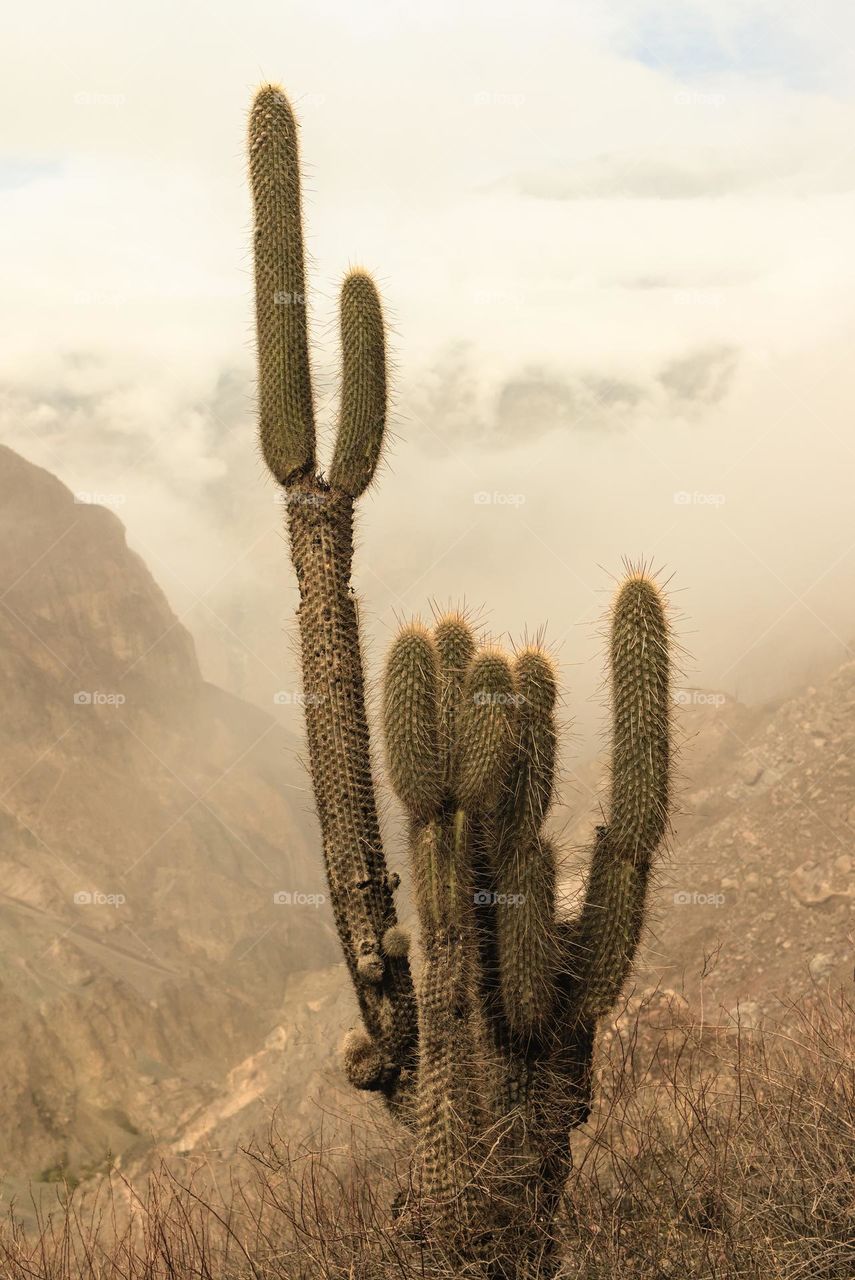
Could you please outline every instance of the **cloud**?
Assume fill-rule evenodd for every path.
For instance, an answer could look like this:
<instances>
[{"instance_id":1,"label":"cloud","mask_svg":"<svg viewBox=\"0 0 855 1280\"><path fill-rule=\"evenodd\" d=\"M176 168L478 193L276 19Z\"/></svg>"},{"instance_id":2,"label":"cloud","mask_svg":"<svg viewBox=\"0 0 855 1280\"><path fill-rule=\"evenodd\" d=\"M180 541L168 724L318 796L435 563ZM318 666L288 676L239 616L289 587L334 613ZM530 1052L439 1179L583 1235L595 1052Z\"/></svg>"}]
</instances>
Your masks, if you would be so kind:
<instances>
[{"instance_id":1,"label":"cloud","mask_svg":"<svg viewBox=\"0 0 855 1280\"><path fill-rule=\"evenodd\" d=\"M660 382L677 402L693 402L705 405L717 404L725 397L734 377L738 361L738 354L732 347L717 346L711 348L693 352L669 362L658 376Z\"/></svg>"},{"instance_id":2,"label":"cloud","mask_svg":"<svg viewBox=\"0 0 855 1280\"><path fill-rule=\"evenodd\" d=\"M725 399L739 364L739 350L724 344L692 349L639 376L603 369L577 373L571 377L550 366L532 364L488 387L479 376L478 353L462 343L448 347L408 390L403 424L409 419L415 428L409 433L419 449L440 457L463 442L480 444L491 450L516 448L554 433L621 432L632 426L656 432L656 417L699 416Z\"/></svg>"},{"instance_id":3,"label":"cloud","mask_svg":"<svg viewBox=\"0 0 855 1280\"><path fill-rule=\"evenodd\" d=\"M831 170L826 162L818 165L815 151L781 143L760 153L754 149L732 145L726 148L691 146L676 148L663 144L653 149L637 147L631 151L602 154L562 164L553 162L547 169L525 171L504 182L524 197L558 201L603 199L684 201L773 190L778 194L801 192L819 184L826 189L850 191L855 187L855 162L847 152L839 153ZM712 105L725 102L725 95L710 92L706 96ZM692 92L683 90L686 101L692 101Z\"/></svg>"},{"instance_id":4,"label":"cloud","mask_svg":"<svg viewBox=\"0 0 855 1280\"><path fill-rule=\"evenodd\" d=\"M747 159L741 163L726 153L700 155L696 153L671 159L661 153L645 156L634 152L630 154L608 154L574 163L565 169L552 165L548 170L523 173L513 180L513 186L523 196L553 200L604 199L685 200L750 190L762 184L765 176Z\"/></svg>"}]
</instances>

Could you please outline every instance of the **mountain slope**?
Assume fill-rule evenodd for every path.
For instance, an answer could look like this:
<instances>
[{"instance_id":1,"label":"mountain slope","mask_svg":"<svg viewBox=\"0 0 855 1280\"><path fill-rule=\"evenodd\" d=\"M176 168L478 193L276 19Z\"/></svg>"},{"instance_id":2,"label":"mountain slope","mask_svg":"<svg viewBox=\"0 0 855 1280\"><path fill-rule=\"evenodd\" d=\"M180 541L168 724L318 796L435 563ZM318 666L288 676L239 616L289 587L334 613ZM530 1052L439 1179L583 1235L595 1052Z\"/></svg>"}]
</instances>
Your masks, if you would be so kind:
<instances>
[{"instance_id":1,"label":"mountain slope","mask_svg":"<svg viewBox=\"0 0 855 1280\"><path fill-rule=\"evenodd\" d=\"M326 965L337 956L325 905L276 903L275 894L323 896L324 881L305 776L296 758L297 743L262 712L202 681L191 636L175 617L142 561L127 548L122 522L102 506L79 502L54 476L0 447L0 993L5 1047L0 1082L0 1164L14 1179L64 1167L78 1173L114 1153L166 1138L188 1105L201 1100L271 1031L288 973Z\"/></svg>"}]
</instances>

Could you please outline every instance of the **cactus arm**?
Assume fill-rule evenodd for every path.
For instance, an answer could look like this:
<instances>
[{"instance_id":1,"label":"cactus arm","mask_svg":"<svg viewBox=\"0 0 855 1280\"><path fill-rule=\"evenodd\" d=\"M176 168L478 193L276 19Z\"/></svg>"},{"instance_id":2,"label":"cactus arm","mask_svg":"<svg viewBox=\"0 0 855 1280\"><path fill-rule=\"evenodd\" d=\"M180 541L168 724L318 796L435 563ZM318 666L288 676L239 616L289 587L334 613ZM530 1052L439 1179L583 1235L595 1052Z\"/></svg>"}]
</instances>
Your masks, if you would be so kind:
<instances>
[{"instance_id":1,"label":"cactus arm","mask_svg":"<svg viewBox=\"0 0 855 1280\"><path fill-rule=\"evenodd\" d=\"M463 615L456 613L449 613L440 618L434 630L434 636L440 663L440 754L442 765L443 783L446 793L450 796L453 785L454 753L466 675L476 650L475 640L471 630Z\"/></svg>"},{"instance_id":2,"label":"cactus arm","mask_svg":"<svg viewBox=\"0 0 855 1280\"><path fill-rule=\"evenodd\" d=\"M282 484L314 469L315 429L307 334L297 124L285 94L275 85L266 85L255 96L249 123L249 164L254 207L254 247L258 380L259 432L262 453L274 477Z\"/></svg>"},{"instance_id":3,"label":"cactus arm","mask_svg":"<svg viewBox=\"0 0 855 1280\"><path fill-rule=\"evenodd\" d=\"M610 660L612 691L612 784L609 822L597 831L584 904L565 945L563 964L581 1018L599 1018L615 1003L634 959L643 925L652 859L667 830L670 795L670 721L671 717L669 627L662 596L654 582L642 572L629 576L617 595L611 621Z\"/></svg>"},{"instance_id":4,"label":"cactus arm","mask_svg":"<svg viewBox=\"0 0 855 1280\"><path fill-rule=\"evenodd\" d=\"M540 649L528 648L517 657L514 669L516 695L515 750L505 784L496 851L497 935L503 1004L510 1029L523 1038L544 1026L552 1011L556 968L555 907L557 870L554 846L542 831L553 799L556 740L554 713L557 686L550 661Z\"/></svg>"},{"instance_id":5,"label":"cactus arm","mask_svg":"<svg viewBox=\"0 0 855 1280\"><path fill-rule=\"evenodd\" d=\"M473 1212L471 1170L479 1139L496 1117L497 1088L484 1008L476 920L474 838L481 828L480 810L494 801L510 743L513 679L508 659L493 649L476 651L472 635L459 615L441 619L432 637L417 623L403 629L389 654L384 683L385 738L390 778L410 817L413 879L420 921L423 958L419 998L419 1058L416 1111L423 1158L423 1185L439 1217L458 1226Z\"/></svg>"},{"instance_id":6,"label":"cactus arm","mask_svg":"<svg viewBox=\"0 0 855 1280\"><path fill-rule=\"evenodd\" d=\"M460 807L472 814L493 810L497 804L512 743L511 735L514 700L513 672L507 658L497 650L483 648L473 658L466 676L457 728L457 740L454 763L454 791Z\"/></svg>"},{"instance_id":7,"label":"cactus arm","mask_svg":"<svg viewBox=\"0 0 855 1280\"><path fill-rule=\"evenodd\" d=\"M387 397L386 386L385 333L380 300L373 282L364 271L349 272L343 283L340 299L340 326L342 357L342 381L338 431L330 475L331 487L345 491L355 498L361 495L371 482L377 466L384 436Z\"/></svg>"},{"instance_id":8,"label":"cactus arm","mask_svg":"<svg viewBox=\"0 0 855 1280\"><path fill-rule=\"evenodd\" d=\"M442 806L442 781L439 742L440 661L433 638L420 624L413 624L400 632L389 654L385 673L383 710L387 761L391 784L413 818L432 818Z\"/></svg>"}]
</instances>

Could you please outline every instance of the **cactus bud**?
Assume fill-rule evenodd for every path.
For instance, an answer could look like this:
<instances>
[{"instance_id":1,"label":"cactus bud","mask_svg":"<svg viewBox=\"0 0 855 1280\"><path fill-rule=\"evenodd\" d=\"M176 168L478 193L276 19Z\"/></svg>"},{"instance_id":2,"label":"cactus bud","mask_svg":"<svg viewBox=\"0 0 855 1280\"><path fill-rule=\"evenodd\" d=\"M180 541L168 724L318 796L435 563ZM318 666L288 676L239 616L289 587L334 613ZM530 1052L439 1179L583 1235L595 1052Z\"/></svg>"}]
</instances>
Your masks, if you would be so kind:
<instances>
[{"instance_id":1,"label":"cactus bud","mask_svg":"<svg viewBox=\"0 0 855 1280\"><path fill-rule=\"evenodd\" d=\"M399 925L394 925L387 929L383 936L382 943L384 954L391 958L401 958L409 954L411 942L409 932Z\"/></svg>"},{"instance_id":2,"label":"cactus bud","mask_svg":"<svg viewBox=\"0 0 855 1280\"><path fill-rule=\"evenodd\" d=\"M353 1029L348 1032L343 1045L343 1066L349 1082L356 1088L362 1090L374 1090L379 1089L384 1070L383 1056L372 1039L362 1030Z\"/></svg>"}]
</instances>

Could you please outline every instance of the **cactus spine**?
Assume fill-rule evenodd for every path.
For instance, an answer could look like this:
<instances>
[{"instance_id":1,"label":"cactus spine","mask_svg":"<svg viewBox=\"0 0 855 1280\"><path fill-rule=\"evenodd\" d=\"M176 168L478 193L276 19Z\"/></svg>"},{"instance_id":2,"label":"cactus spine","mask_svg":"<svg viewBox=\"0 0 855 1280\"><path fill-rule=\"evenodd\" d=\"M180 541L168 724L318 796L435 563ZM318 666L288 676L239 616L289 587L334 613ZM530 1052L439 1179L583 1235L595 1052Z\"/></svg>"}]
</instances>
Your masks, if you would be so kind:
<instances>
[{"instance_id":1,"label":"cactus spine","mask_svg":"<svg viewBox=\"0 0 855 1280\"><path fill-rule=\"evenodd\" d=\"M343 1064L354 1087L379 1091L397 1116L417 1131L434 1242L492 1277L545 1277L555 1268L549 1229L570 1165L568 1134L589 1116L594 1027L619 996L639 943L653 859L667 829L670 792L670 629L661 590L643 570L631 572L617 592L611 615L612 786L608 821L596 831L584 903L575 920L563 920L556 911L557 855L547 828L554 790L556 677L549 657L536 645L510 657L477 641L464 616L450 613L431 630L416 622L403 628L390 650L382 689L388 776L406 811L423 958L417 1000L410 975L408 937L398 924L377 821L356 609L351 584L354 504L374 477L382 446L386 407L384 324L377 291L365 272L350 272L341 289L342 396L337 438L328 483L317 469L307 333L296 124L282 90L265 85L252 106L249 142L254 207L260 434L263 456L285 493L291 553L300 590L299 623L310 766L335 920L364 1023L347 1037Z\"/></svg>"}]
</instances>

